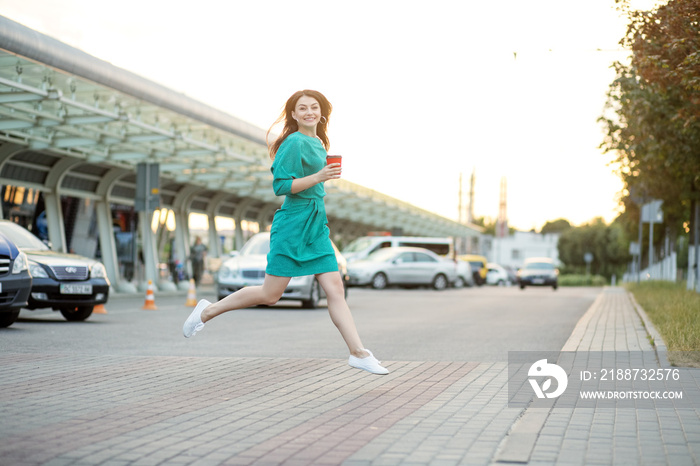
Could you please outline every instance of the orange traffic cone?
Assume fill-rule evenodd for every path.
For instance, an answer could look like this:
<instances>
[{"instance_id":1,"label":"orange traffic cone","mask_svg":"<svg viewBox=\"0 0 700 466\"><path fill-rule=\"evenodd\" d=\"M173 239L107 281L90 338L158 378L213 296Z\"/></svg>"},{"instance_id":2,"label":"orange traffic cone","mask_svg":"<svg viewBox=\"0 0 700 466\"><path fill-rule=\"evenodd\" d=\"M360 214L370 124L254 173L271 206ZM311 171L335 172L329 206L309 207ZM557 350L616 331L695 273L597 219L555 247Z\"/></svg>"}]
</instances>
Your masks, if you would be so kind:
<instances>
[{"instance_id":1,"label":"orange traffic cone","mask_svg":"<svg viewBox=\"0 0 700 466\"><path fill-rule=\"evenodd\" d=\"M193 279L189 279L189 288L187 297L186 306L195 307L197 304L196 290L195 283Z\"/></svg>"},{"instance_id":2,"label":"orange traffic cone","mask_svg":"<svg viewBox=\"0 0 700 466\"><path fill-rule=\"evenodd\" d=\"M146 294L145 303L142 309L147 310L157 310L157 306L155 305L154 294L154 288L153 284L151 280L149 280Z\"/></svg>"},{"instance_id":3,"label":"orange traffic cone","mask_svg":"<svg viewBox=\"0 0 700 466\"><path fill-rule=\"evenodd\" d=\"M107 310L106 310L104 305L103 304L99 304L95 306L94 305L93 312L95 314L107 314Z\"/></svg>"}]
</instances>

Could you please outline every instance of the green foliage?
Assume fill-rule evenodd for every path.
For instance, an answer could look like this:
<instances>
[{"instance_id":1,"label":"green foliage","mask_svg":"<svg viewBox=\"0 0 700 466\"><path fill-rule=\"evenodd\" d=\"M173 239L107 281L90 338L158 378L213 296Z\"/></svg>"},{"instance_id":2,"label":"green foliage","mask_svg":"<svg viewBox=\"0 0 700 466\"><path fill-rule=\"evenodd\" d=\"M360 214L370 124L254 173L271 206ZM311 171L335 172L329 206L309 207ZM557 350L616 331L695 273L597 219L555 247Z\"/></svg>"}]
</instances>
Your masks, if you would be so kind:
<instances>
[{"instance_id":1,"label":"green foliage","mask_svg":"<svg viewBox=\"0 0 700 466\"><path fill-rule=\"evenodd\" d=\"M566 265L562 268L564 273L570 273L585 274L587 266L583 256L590 252L593 256L593 261L590 265L590 273L601 275L609 279L614 275L621 276L625 269L627 263L630 259L629 252L629 242L621 224L615 223L607 226L602 219L598 218L587 224L564 231L560 237L558 244L559 259Z\"/></svg>"},{"instance_id":2,"label":"green foliage","mask_svg":"<svg viewBox=\"0 0 700 466\"><path fill-rule=\"evenodd\" d=\"M560 286L576 287L577 286L589 286L600 287L606 285L608 281L603 276L599 275L571 274L564 274L559 276L558 281Z\"/></svg>"},{"instance_id":3,"label":"green foliage","mask_svg":"<svg viewBox=\"0 0 700 466\"><path fill-rule=\"evenodd\" d=\"M600 118L607 133L602 146L608 151L615 153L620 175L629 192L621 200L627 209L632 207L630 196L635 194L637 203L644 197L664 200L664 226L670 229L672 236L684 233L684 223L690 222L692 202L700 195L700 38L700 2L696 0L671 0L656 11L627 11L630 21L626 35L621 41L622 45L631 49L633 54L630 64L615 63L617 78L609 88L606 116ZM637 211L626 219L633 223L639 219ZM627 8L627 2L617 1Z\"/></svg>"},{"instance_id":4,"label":"green foliage","mask_svg":"<svg viewBox=\"0 0 700 466\"><path fill-rule=\"evenodd\" d=\"M572 228L572 227L569 221L565 219L558 219L553 221L547 221L541 229L540 233L544 234L553 233L561 233Z\"/></svg>"}]
</instances>

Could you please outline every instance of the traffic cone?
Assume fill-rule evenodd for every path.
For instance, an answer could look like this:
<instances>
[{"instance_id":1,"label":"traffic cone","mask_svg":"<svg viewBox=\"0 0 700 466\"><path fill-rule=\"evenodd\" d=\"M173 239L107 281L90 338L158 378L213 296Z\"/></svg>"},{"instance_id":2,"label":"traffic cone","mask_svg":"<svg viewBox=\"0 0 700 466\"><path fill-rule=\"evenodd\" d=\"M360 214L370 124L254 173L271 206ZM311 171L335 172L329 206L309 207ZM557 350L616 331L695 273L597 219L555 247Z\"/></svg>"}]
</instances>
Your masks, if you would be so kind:
<instances>
[{"instance_id":1,"label":"traffic cone","mask_svg":"<svg viewBox=\"0 0 700 466\"><path fill-rule=\"evenodd\" d=\"M189 288L187 297L186 306L195 307L197 304L196 289L194 279L190 279L189 282Z\"/></svg>"},{"instance_id":2,"label":"traffic cone","mask_svg":"<svg viewBox=\"0 0 700 466\"><path fill-rule=\"evenodd\" d=\"M104 305L103 304L99 304L95 306L94 305L93 312L95 314L107 314L107 310L106 310Z\"/></svg>"},{"instance_id":3,"label":"traffic cone","mask_svg":"<svg viewBox=\"0 0 700 466\"><path fill-rule=\"evenodd\" d=\"M142 309L147 310L157 310L157 306L155 305L154 294L154 288L153 284L151 280L149 280L147 289L146 294L145 303Z\"/></svg>"}]
</instances>

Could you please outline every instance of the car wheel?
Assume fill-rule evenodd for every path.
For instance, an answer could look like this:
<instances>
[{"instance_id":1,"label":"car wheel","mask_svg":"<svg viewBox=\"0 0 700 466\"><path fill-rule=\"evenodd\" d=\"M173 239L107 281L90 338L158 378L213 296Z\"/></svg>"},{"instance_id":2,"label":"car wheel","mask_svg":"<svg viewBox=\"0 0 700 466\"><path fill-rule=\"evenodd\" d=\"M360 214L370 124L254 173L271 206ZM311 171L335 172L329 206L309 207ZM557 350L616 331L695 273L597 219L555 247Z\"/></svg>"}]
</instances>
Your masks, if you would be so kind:
<instances>
[{"instance_id":1,"label":"car wheel","mask_svg":"<svg viewBox=\"0 0 700 466\"><path fill-rule=\"evenodd\" d=\"M438 274L434 279L432 285L435 290L443 290L447 288L448 281L447 280L446 276L443 274Z\"/></svg>"},{"instance_id":2,"label":"car wheel","mask_svg":"<svg viewBox=\"0 0 700 466\"><path fill-rule=\"evenodd\" d=\"M0 313L0 328L4 328L8 327L14 323L19 316L20 310L18 309Z\"/></svg>"},{"instance_id":3,"label":"car wheel","mask_svg":"<svg viewBox=\"0 0 700 466\"><path fill-rule=\"evenodd\" d=\"M371 284L373 289L383 289L387 287L388 283L386 275L384 273L378 272L373 278Z\"/></svg>"},{"instance_id":4,"label":"car wheel","mask_svg":"<svg viewBox=\"0 0 700 466\"><path fill-rule=\"evenodd\" d=\"M462 277L458 277L455 282L454 287L457 288L461 288L466 287L466 282Z\"/></svg>"},{"instance_id":5,"label":"car wheel","mask_svg":"<svg viewBox=\"0 0 700 466\"><path fill-rule=\"evenodd\" d=\"M315 278L312 283L311 288L309 299L302 301L302 307L306 309L313 309L317 308L320 300L320 286L318 281Z\"/></svg>"},{"instance_id":6,"label":"car wheel","mask_svg":"<svg viewBox=\"0 0 700 466\"><path fill-rule=\"evenodd\" d=\"M94 306L79 306L75 308L62 308L60 311L66 320L71 321L83 321L87 319L93 313Z\"/></svg>"}]
</instances>

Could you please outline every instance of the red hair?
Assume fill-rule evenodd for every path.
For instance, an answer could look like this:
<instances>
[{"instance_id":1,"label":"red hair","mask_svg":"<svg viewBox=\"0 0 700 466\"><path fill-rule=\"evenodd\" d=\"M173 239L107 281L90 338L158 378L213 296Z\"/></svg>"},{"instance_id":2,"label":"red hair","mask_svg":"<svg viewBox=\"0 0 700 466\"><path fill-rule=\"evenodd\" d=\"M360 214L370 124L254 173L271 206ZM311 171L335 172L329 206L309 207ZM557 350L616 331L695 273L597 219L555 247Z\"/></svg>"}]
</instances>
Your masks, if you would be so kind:
<instances>
[{"instance_id":1,"label":"red hair","mask_svg":"<svg viewBox=\"0 0 700 466\"><path fill-rule=\"evenodd\" d=\"M288 99L282 112L278 118L267 133L266 141L273 127L284 121L284 127L280 136L271 144L267 140L270 157L273 161L280 146L289 135L299 130L297 121L293 119L292 114L299 99L303 96L308 96L317 100L321 108L321 120L317 126L317 135L320 139L325 149L328 150L330 146L327 134L327 128L330 117L332 106L326 97L318 91L310 90L302 90L295 93Z\"/></svg>"}]
</instances>

